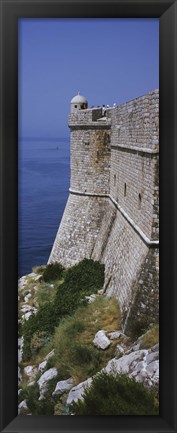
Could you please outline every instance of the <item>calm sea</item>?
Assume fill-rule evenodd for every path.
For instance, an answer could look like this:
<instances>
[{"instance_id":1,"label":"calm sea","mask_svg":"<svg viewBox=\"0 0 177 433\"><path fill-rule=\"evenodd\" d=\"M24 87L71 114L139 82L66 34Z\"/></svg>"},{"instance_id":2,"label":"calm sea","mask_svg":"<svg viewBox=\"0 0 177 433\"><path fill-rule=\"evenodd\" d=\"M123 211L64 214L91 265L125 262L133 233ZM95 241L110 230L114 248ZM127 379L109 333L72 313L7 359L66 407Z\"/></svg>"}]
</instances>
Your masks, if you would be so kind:
<instances>
[{"instance_id":1,"label":"calm sea","mask_svg":"<svg viewBox=\"0 0 177 433\"><path fill-rule=\"evenodd\" d=\"M46 264L58 229L68 196L70 176L70 154L69 137L62 139L43 139L39 140L33 139L19 140L19 163L18 167L19 185L19 212L18 223L19 229L18 252L18 269L19 277L32 271L32 267L37 265Z\"/></svg>"}]
</instances>

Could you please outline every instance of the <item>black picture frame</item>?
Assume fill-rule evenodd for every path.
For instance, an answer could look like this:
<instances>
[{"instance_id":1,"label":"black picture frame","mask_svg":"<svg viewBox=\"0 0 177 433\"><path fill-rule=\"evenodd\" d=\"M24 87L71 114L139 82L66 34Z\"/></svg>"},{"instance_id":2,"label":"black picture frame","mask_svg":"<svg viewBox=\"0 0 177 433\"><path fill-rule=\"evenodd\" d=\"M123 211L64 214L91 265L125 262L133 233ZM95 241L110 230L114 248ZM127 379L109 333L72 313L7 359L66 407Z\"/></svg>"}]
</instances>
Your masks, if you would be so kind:
<instances>
[{"instance_id":1,"label":"black picture frame","mask_svg":"<svg viewBox=\"0 0 177 433\"><path fill-rule=\"evenodd\" d=\"M103 432L177 432L177 421L176 412L177 404L176 393L177 389L176 370L177 366L176 357L177 340L176 335L176 322L177 308L176 285L177 233L176 229L177 211L177 147L176 143L177 127L177 1L169 0L144 0L78 1L39 0L33 1L1 0L0 4L1 34L1 117L0 121L1 139L0 153L1 168L1 243L0 247L1 267L1 294L0 311L1 349L1 405L0 409L1 417L1 432L5 433L16 432L59 432L63 433L78 432L96 433ZM17 416L17 322L17 281L18 277L17 264L18 229L17 183L18 177L18 23L19 17L42 18L62 17L115 18L159 18L160 26L160 416L148 416L93 417Z\"/></svg>"}]
</instances>

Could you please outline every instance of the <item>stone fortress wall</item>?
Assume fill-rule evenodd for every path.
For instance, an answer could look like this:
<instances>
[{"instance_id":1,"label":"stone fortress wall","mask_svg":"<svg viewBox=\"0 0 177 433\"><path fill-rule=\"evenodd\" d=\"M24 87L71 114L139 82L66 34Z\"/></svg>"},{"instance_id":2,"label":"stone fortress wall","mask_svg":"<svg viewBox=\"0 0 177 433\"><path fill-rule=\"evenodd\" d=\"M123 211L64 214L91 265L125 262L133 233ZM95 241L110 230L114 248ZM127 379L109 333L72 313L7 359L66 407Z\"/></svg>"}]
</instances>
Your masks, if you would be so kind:
<instances>
[{"instance_id":1,"label":"stone fortress wall","mask_svg":"<svg viewBox=\"0 0 177 433\"><path fill-rule=\"evenodd\" d=\"M128 329L130 320L136 316L137 326L139 322L150 323L158 320L159 266L159 131L159 91L155 91L124 104L106 109L105 114L102 108L78 110L69 114L69 125L71 132L71 174L70 193L60 226L49 258L49 262L59 261L66 266L71 266L86 257L101 261L105 264L105 291L108 296L115 296L118 300L122 310L124 319L124 326Z\"/></svg>"}]
</instances>

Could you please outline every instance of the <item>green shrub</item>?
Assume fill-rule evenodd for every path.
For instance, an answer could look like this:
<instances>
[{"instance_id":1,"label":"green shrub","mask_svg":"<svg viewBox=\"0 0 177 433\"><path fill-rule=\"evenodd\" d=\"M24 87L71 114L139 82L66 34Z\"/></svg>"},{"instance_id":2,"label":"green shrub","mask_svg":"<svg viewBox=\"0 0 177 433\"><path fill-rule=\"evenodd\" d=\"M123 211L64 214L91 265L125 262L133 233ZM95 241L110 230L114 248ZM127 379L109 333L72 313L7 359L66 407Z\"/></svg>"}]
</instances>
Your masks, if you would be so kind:
<instances>
[{"instance_id":1,"label":"green shrub","mask_svg":"<svg viewBox=\"0 0 177 433\"><path fill-rule=\"evenodd\" d=\"M55 296L56 290L56 289L53 284L53 287L50 287L49 282L48 284L43 282L40 286L35 294L35 298L37 302L37 305L40 307L46 303L51 302L53 301Z\"/></svg>"},{"instance_id":2,"label":"green shrub","mask_svg":"<svg viewBox=\"0 0 177 433\"><path fill-rule=\"evenodd\" d=\"M73 315L78 307L87 303L85 300L85 296L95 292L103 286L104 280L104 265L85 258L83 261L68 270L64 274L64 282L58 286L53 300L45 303L39 307L38 312L30 317L29 320L24 323L23 328L24 343L23 356L23 361L29 360L31 356L31 339L34 334L42 332L45 332L47 339L54 333L54 328L58 325L62 318ZM49 265L45 268L50 271L54 266L61 267L59 263ZM50 281L51 279L51 273L50 275ZM44 278L45 270L43 276Z\"/></svg>"},{"instance_id":3,"label":"green shrub","mask_svg":"<svg viewBox=\"0 0 177 433\"><path fill-rule=\"evenodd\" d=\"M54 304L49 302L40 307L38 311L35 315L33 314L29 319L29 320L24 322L23 327L24 344L23 349L23 361L26 361L30 359L31 355L31 340L33 336L36 333L44 332L45 334L45 343L49 339L57 323L57 317L55 316L54 305Z\"/></svg>"},{"instance_id":4,"label":"green shrub","mask_svg":"<svg viewBox=\"0 0 177 433\"><path fill-rule=\"evenodd\" d=\"M73 402L70 406L70 411L76 415L150 415L159 415L159 410L158 405L155 399L154 393L147 390L143 384L139 383L125 375L112 374L108 375L107 373L103 372L96 376L93 380L91 387L86 390L83 396L85 400L78 400L78 402Z\"/></svg>"},{"instance_id":5,"label":"green shrub","mask_svg":"<svg viewBox=\"0 0 177 433\"><path fill-rule=\"evenodd\" d=\"M94 261L91 259L86 259L86 258L80 262L76 265L68 269L65 276L65 284L67 288L73 292L80 292L88 294L95 293L103 287L104 281L104 265L99 263L98 261Z\"/></svg>"},{"instance_id":6,"label":"green shrub","mask_svg":"<svg viewBox=\"0 0 177 433\"><path fill-rule=\"evenodd\" d=\"M37 332L33 334L31 340L30 344L30 348L32 355L34 355L38 353L38 352L41 348L47 341L47 336L45 332L43 331L37 331Z\"/></svg>"},{"instance_id":7,"label":"green shrub","mask_svg":"<svg viewBox=\"0 0 177 433\"><path fill-rule=\"evenodd\" d=\"M46 282L53 281L59 279L61 279L63 274L64 268L60 263L55 262L55 263L48 264L45 269L43 273L42 279Z\"/></svg>"},{"instance_id":8,"label":"green shrub","mask_svg":"<svg viewBox=\"0 0 177 433\"><path fill-rule=\"evenodd\" d=\"M73 356L73 360L75 363L82 364L86 364L91 362L93 358L93 350L86 346L78 345L80 344L75 344L72 348Z\"/></svg>"},{"instance_id":9,"label":"green shrub","mask_svg":"<svg viewBox=\"0 0 177 433\"><path fill-rule=\"evenodd\" d=\"M36 407L36 405L38 401L40 393L39 392L39 388L37 383L36 383L33 385L29 386L21 392L20 397L21 401L25 399L27 401L27 405L31 413L34 414Z\"/></svg>"},{"instance_id":10,"label":"green shrub","mask_svg":"<svg viewBox=\"0 0 177 433\"><path fill-rule=\"evenodd\" d=\"M51 395L55 388L56 384L58 380L58 377L54 377L48 384L48 385L44 400L39 400L40 393L39 392L39 387L37 383L37 381L34 385L28 386L24 389L22 391L20 394L19 402L20 402L25 399L27 401L27 405L32 415L53 415L54 413L54 409L55 401L52 397Z\"/></svg>"}]
</instances>

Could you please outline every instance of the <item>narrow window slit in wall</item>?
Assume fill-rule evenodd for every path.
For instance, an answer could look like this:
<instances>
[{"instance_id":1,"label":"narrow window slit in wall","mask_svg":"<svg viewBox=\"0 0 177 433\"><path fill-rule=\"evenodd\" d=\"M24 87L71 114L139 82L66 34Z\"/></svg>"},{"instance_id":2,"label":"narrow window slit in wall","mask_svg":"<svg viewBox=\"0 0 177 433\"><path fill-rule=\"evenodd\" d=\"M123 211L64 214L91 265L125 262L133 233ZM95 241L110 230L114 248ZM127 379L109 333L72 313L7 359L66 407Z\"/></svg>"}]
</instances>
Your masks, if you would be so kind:
<instances>
[{"instance_id":1,"label":"narrow window slit in wall","mask_svg":"<svg viewBox=\"0 0 177 433\"><path fill-rule=\"evenodd\" d=\"M141 200L141 195L139 192L138 201L138 209L141 209L141 202L142 198Z\"/></svg>"},{"instance_id":2,"label":"narrow window slit in wall","mask_svg":"<svg viewBox=\"0 0 177 433\"><path fill-rule=\"evenodd\" d=\"M125 182L124 187L124 197L126 197L127 191L127 187Z\"/></svg>"},{"instance_id":3,"label":"narrow window slit in wall","mask_svg":"<svg viewBox=\"0 0 177 433\"><path fill-rule=\"evenodd\" d=\"M114 175L114 186L116 186L116 175Z\"/></svg>"}]
</instances>

